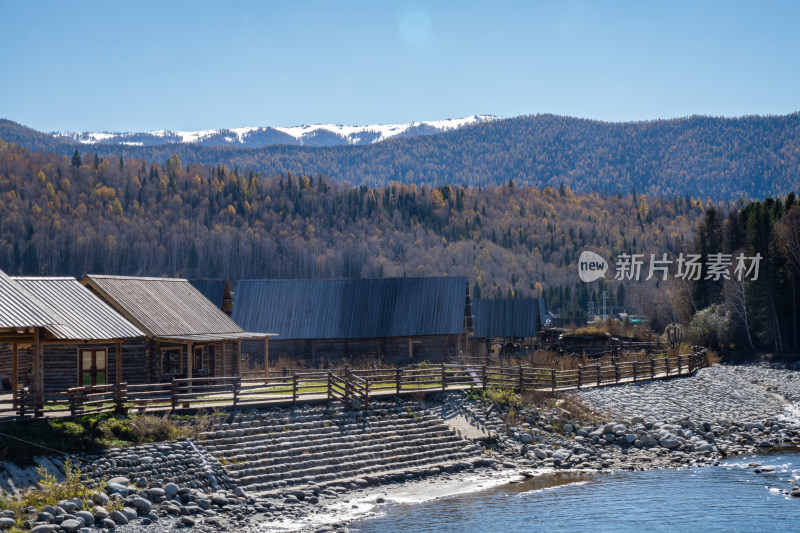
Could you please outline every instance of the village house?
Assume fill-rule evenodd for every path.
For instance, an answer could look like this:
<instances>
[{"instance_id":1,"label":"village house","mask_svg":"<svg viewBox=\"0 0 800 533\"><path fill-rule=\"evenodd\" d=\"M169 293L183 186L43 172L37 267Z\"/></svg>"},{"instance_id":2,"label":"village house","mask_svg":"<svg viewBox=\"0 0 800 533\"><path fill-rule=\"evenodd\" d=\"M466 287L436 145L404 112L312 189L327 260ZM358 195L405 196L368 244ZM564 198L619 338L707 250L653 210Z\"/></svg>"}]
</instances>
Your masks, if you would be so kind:
<instances>
[{"instance_id":1,"label":"village house","mask_svg":"<svg viewBox=\"0 0 800 533\"><path fill-rule=\"evenodd\" d=\"M271 342L272 356L306 360L315 364L346 358L367 358L394 363L430 361L435 362L457 358L467 350L467 340L472 328L467 279L463 277L433 277L423 278L344 279L332 280L240 280L236 287L233 320L249 331L278 333L278 338ZM259 346L248 344L244 351L257 355Z\"/></svg>"},{"instance_id":2,"label":"village house","mask_svg":"<svg viewBox=\"0 0 800 533\"><path fill-rule=\"evenodd\" d=\"M269 354L268 340L271 333L247 333L219 308L206 298L186 279L133 277L104 275L88 275L83 278L82 283L145 333L146 339L141 356L141 382L158 382L177 378L237 376L241 374L241 347L244 340L257 340L265 364Z\"/></svg>"},{"instance_id":3,"label":"village house","mask_svg":"<svg viewBox=\"0 0 800 533\"><path fill-rule=\"evenodd\" d=\"M104 384L122 380L122 369L128 364L134 367L135 359L123 353L145 337L143 332L107 305L73 278L11 278L0 271L0 373L3 387L15 396L22 387L27 387L40 401L45 393L64 391L75 386Z\"/></svg>"},{"instance_id":4,"label":"village house","mask_svg":"<svg viewBox=\"0 0 800 533\"><path fill-rule=\"evenodd\" d=\"M474 318L474 336L470 339L471 353L474 357L485 357L490 356L493 344L500 354L508 355L509 349L513 351L514 347L524 346L531 350L536 339L537 333L541 330L543 325L542 320L545 315L543 299L524 299L478 299L473 301L472 306Z\"/></svg>"}]
</instances>

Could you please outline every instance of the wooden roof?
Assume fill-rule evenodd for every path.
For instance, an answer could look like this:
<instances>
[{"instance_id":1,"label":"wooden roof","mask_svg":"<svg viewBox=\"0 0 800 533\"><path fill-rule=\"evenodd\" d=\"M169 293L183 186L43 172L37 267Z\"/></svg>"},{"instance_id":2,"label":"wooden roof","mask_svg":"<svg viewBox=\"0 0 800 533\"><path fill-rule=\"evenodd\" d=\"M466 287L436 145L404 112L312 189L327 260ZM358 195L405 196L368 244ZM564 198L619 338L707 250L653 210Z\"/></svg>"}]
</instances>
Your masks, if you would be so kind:
<instances>
[{"instance_id":1,"label":"wooden roof","mask_svg":"<svg viewBox=\"0 0 800 533\"><path fill-rule=\"evenodd\" d=\"M472 301L474 336L480 338L509 337L534 337L538 330L540 306L541 299L503 299L497 300L479 299Z\"/></svg>"},{"instance_id":2,"label":"wooden roof","mask_svg":"<svg viewBox=\"0 0 800 533\"><path fill-rule=\"evenodd\" d=\"M135 277L100 275L86 275L81 282L94 291L150 337L157 338L169 338L173 340L206 340L213 336L213 340L218 340L254 337L263 337L263 335L248 334L185 279Z\"/></svg>"},{"instance_id":3,"label":"wooden roof","mask_svg":"<svg viewBox=\"0 0 800 533\"><path fill-rule=\"evenodd\" d=\"M232 318L246 330L277 333L280 339L341 339L407 337L463 333L465 328L465 309L468 297L466 277L438 277L434 278L400 278L337 280L245 280L238 282Z\"/></svg>"},{"instance_id":4,"label":"wooden roof","mask_svg":"<svg viewBox=\"0 0 800 533\"><path fill-rule=\"evenodd\" d=\"M228 281L217 279L193 279L189 281L199 292L216 306L221 308L226 297L231 299L230 287Z\"/></svg>"},{"instance_id":5,"label":"wooden roof","mask_svg":"<svg viewBox=\"0 0 800 533\"><path fill-rule=\"evenodd\" d=\"M145 336L144 333L137 328L74 278L46 278L18 277L13 279L44 304L57 321L57 325L49 325L46 329L59 339L80 340L111 340Z\"/></svg>"},{"instance_id":6,"label":"wooden roof","mask_svg":"<svg viewBox=\"0 0 800 533\"><path fill-rule=\"evenodd\" d=\"M21 285L0 270L0 328L5 329L54 326L58 325L58 320L41 301L28 291Z\"/></svg>"}]
</instances>

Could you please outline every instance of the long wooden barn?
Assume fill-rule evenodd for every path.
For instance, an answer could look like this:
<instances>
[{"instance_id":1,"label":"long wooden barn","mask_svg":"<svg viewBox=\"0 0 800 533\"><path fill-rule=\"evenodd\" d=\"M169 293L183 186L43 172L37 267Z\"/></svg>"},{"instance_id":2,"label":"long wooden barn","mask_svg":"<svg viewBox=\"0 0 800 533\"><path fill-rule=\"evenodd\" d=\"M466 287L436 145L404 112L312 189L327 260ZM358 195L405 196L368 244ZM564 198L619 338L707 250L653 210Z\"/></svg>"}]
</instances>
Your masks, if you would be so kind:
<instances>
[{"instance_id":1,"label":"long wooden barn","mask_svg":"<svg viewBox=\"0 0 800 533\"><path fill-rule=\"evenodd\" d=\"M527 345L532 345L537 334L542 329L544 317L544 299L478 299L473 301L474 329L474 336L470 339L473 355L477 357L486 357L490 352L492 343L504 345L511 343Z\"/></svg>"},{"instance_id":2,"label":"long wooden barn","mask_svg":"<svg viewBox=\"0 0 800 533\"><path fill-rule=\"evenodd\" d=\"M73 278L12 278L0 273L0 362L0 372L3 388L16 394L20 387L29 387L36 394L61 391L78 386L112 383L123 379L123 368L126 375L136 375L137 362L136 348L144 339L143 332L107 305Z\"/></svg>"},{"instance_id":3,"label":"long wooden barn","mask_svg":"<svg viewBox=\"0 0 800 533\"><path fill-rule=\"evenodd\" d=\"M271 357L301 358L315 363L346 358L370 358L390 362L441 361L448 358L456 358L467 350L467 340L471 330L471 314L467 279L463 277L434 277L426 278L343 279L335 280L244 280L237 283L232 319L245 329L258 332L275 332L278 336L271 343ZM244 350L257 354L257 346L249 346Z\"/></svg>"},{"instance_id":4,"label":"long wooden barn","mask_svg":"<svg viewBox=\"0 0 800 533\"><path fill-rule=\"evenodd\" d=\"M86 275L81 282L145 333L146 340L141 359L141 378L147 382L157 382L182 377L231 376L240 375L242 341L255 339L260 345L262 355L266 358L269 352L268 341L271 334L246 332L219 308L207 299L185 279L155 278L100 275Z\"/></svg>"}]
</instances>

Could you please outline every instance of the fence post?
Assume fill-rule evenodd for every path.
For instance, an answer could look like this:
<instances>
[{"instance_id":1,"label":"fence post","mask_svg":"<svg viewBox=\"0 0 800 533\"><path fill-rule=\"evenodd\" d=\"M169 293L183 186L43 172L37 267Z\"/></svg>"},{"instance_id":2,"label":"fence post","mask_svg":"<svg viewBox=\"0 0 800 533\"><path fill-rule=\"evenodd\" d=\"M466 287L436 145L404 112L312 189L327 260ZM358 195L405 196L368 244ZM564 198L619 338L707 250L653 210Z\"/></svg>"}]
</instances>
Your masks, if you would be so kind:
<instances>
[{"instance_id":1,"label":"fence post","mask_svg":"<svg viewBox=\"0 0 800 533\"><path fill-rule=\"evenodd\" d=\"M70 390L69 393L69 403L70 413L72 417L76 417L77 407L77 400L76 395L74 390Z\"/></svg>"},{"instance_id":2,"label":"fence post","mask_svg":"<svg viewBox=\"0 0 800 533\"><path fill-rule=\"evenodd\" d=\"M518 374L519 386L519 392L521 395L524 391L524 387L523 370L522 365L519 365L518 370L519 376Z\"/></svg>"},{"instance_id":3,"label":"fence post","mask_svg":"<svg viewBox=\"0 0 800 533\"><path fill-rule=\"evenodd\" d=\"M579 365L577 371L578 381L577 385L578 389L580 389L582 385L582 375L583 365Z\"/></svg>"},{"instance_id":4,"label":"fence post","mask_svg":"<svg viewBox=\"0 0 800 533\"><path fill-rule=\"evenodd\" d=\"M16 403L15 407L18 406L19 408L19 415L21 419L24 419L26 415L27 393L25 388L22 388L18 393L16 399Z\"/></svg>"},{"instance_id":5,"label":"fence post","mask_svg":"<svg viewBox=\"0 0 800 533\"><path fill-rule=\"evenodd\" d=\"M665 354L664 360L665 364L665 368L666 376L669 377L670 373L670 367L669 360L669 356Z\"/></svg>"},{"instance_id":6,"label":"fence post","mask_svg":"<svg viewBox=\"0 0 800 533\"><path fill-rule=\"evenodd\" d=\"M115 383L113 386L113 392L114 396L115 408L116 412L122 414L126 414L127 410L123 407L123 403L127 400L127 383Z\"/></svg>"},{"instance_id":7,"label":"fence post","mask_svg":"<svg viewBox=\"0 0 800 533\"><path fill-rule=\"evenodd\" d=\"M298 391L298 377L296 372L293 373L292 388L292 404L296 406Z\"/></svg>"},{"instance_id":8,"label":"fence post","mask_svg":"<svg viewBox=\"0 0 800 533\"><path fill-rule=\"evenodd\" d=\"M332 398L332 374L330 370L327 373L327 396L328 402L330 402Z\"/></svg>"},{"instance_id":9,"label":"fence post","mask_svg":"<svg viewBox=\"0 0 800 533\"><path fill-rule=\"evenodd\" d=\"M555 391L556 387L556 371L555 369L551 369L551 385L552 391Z\"/></svg>"},{"instance_id":10,"label":"fence post","mask_svg":"<svg viewBox=\"0 0 800 533\"><path fill-rule=\"evenodd\" d=\"M601 366L598 364L599 365L595 365L596 373L596 382L598 387L601 386Z\"/></svg>"},{"instance_id":11,"label":"fence post","mask_svg":"<svg viewBox=\"0 0 800 533\"><path fill-rule=\"evenodd\" d=\"M174 379L171 379L170 384L170 392L171 406L171 410L174 411L177 407L178 402L177 397L176 387L177 387Z\"/></svg>"},{"instance_id":12,"label":"fence post","mask_svg":"<svg viewBox=\"0 0 800 533\"><path fill-rule=\"evenodd\" d=\"M364 409L369 409L370 395L370 388L369 379L365 377L365 390L364 405Z\"/></svg>"},{"instance_id":13,"label":"fence post","mask_svg":"<svg viewBox=\"0 0 800 533\"><path fill-rule=\"evenodd\" d=\"M651 380L654 380L655 378L655 363L653 358L651 356L650 362Z\"/></svg>"},{"instance_id":14,"label":"fence post","mask_svg":"<svg viewBox=\"0 0 800 533\"><path fill-rule=\"evenodd\" d=\"M618 384L619 384L620 376L619 367L618 363L615 362L614 365L615 379L615 383Z\"/></svg>"},{"instance_id":15,"label":"fence post","mask_svg":"<svg viewBox=\"0 0 800 533\"><path fill-rule=\"evenodd\" d=\"M395 372L396 386L396 394L400 394L401 390L401 386L402 370L400 367L397 367Z\"/></svg>"},{"instance_id":16,"label":"fence post","mask_svg":"<svg viewBox=\"0 0 800 533\"><path fill-rule=\"evenodd\" d=\"M282 373L283 377L286 377L288 374L287 369L288 368L284 366L282 369Z\"/></svg>"},{"instance_id":17,"label":"fence post","mask_svg":"<svg viewBox=\"0 0 800 533\"><path fill-rule=\"evenodd\" d=\"M680 354L679 353L677 357L678 361L678 375L680 376L682 373L682 355Z\"/></svg>"},{"instance_id":18,"label":"fence post","mask_svg":"<svg viewBox=\"0 0 800 533\"><path fill-rule=\"evenodd\" d=\"M441 365L441 389L443 393L446 389L446 372L445 365L443 362Z\"/></svg>"},{"instance_id":19,"label":"fence post","mask_svg":"<svg viewBox=\"0 0 800 533\"><path fill-rule=\"evenodd\" d=\"M241 386L241 376L236 376L233 382L233 404L234 406L238 405Z\"/></svg>"},{"instance_id":20,"label":"fence post","mask_svg":"<svg viewBox=\"0 0 800 533\"><path fill-rule=\"evenodd\" d=\"M487 382L487 365L483 365L482 370L482 384L484 389L486 389L488 385Z\"/></svg>"},{"instance_id":21,"label":"fence post","mask_svg":"<svg viewBox=\"0 0 800 533\"><path fill-rule=\"evenodd\" d=\"M636 383L637 381L637 361L634 361L633 364L633 382Z\"/></svg>"}]
</instances>

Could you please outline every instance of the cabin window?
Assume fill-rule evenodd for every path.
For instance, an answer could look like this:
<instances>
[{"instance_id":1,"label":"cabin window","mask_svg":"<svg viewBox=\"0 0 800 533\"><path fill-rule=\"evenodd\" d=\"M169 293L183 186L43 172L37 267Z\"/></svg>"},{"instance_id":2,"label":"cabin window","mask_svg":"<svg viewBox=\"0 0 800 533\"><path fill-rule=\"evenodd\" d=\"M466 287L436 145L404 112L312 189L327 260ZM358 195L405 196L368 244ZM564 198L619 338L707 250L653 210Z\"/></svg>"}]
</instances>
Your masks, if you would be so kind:
<instances>
[{"instance_id":1,"label":"cabin window","mask_svg":"<svg viewBox=\"0 0 800 533\"><path fill-rule=\"evenodd\" d=\"M161 351L161 369L162 375L166 375L170 377L179 375L183 373L183 361L181 348L169 348Z\"/></svg>"}]
</instances>

